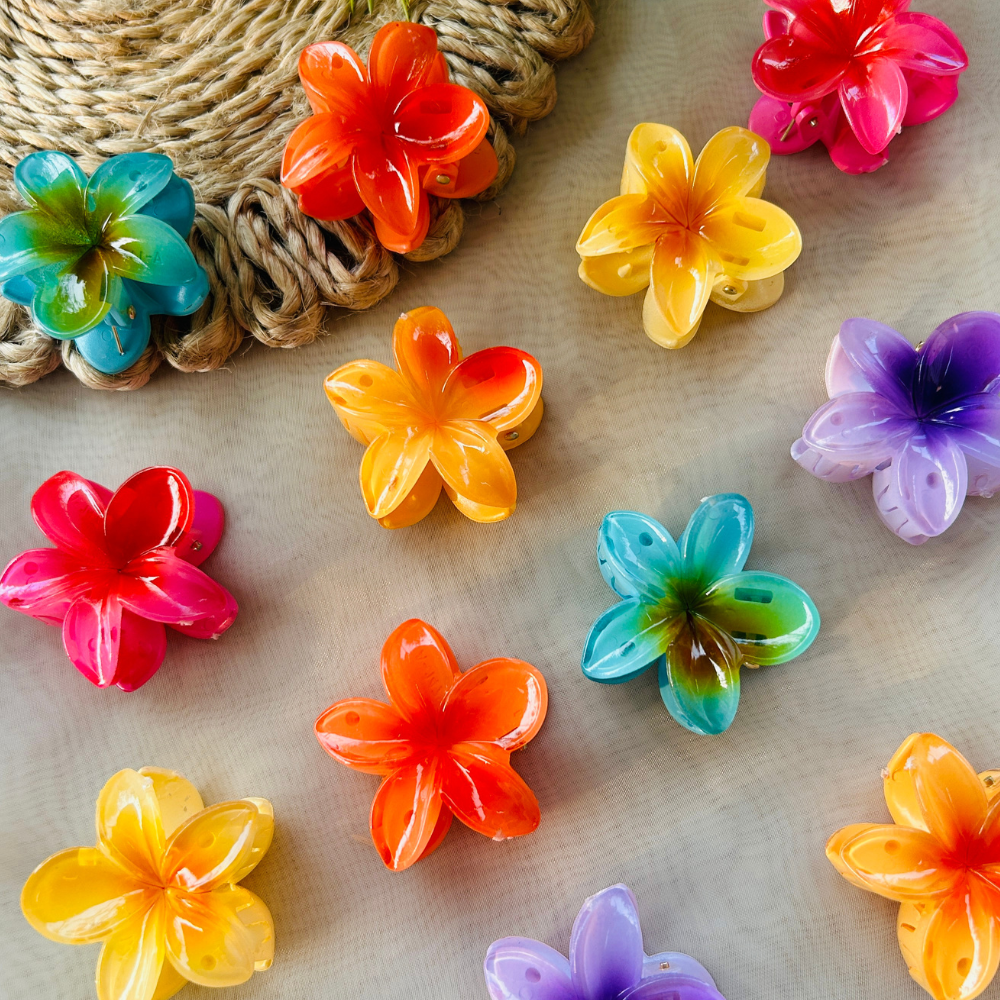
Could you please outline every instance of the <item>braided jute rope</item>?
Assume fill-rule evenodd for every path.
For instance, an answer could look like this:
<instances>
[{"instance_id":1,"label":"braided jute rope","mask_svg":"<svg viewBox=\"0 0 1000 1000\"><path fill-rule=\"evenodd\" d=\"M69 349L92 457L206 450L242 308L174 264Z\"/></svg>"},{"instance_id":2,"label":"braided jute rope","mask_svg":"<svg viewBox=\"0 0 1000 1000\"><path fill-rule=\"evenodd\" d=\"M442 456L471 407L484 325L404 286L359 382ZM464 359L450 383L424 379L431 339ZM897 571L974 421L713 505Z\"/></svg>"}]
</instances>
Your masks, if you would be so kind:
<instances>
[{"instance_id":1,"label":"braided jute rope","mask_svg":"<svg viewBox=\"0 0 1000 1000\"><path fill-rule=\"evenodd\" d=\"M194 317L154 320L152 343L134 367L118 375L104 375L87 364L71 342L57 342L35 327L27 310L0 299L0 383L17 386L34 382L62 363L93 388L133 389L144 385L163 359L182 371L210 371L223 365L248 334L269 346L290 348L309 343L319 335L326 308L365 309L388 295L398 279L397 261L377 242L367 216L325 224L301 215L294 197L276 182L282 151L291 129L310 112L296 74L301 48L319 39L340 38L364 54L379 26L402 16L400 0L376 0L371 14L365 1L325 0L1 0L0 5L0 214L24 208L12 182L13 167L26 155L41 148L68 151L89 174L108 156L131 151L165 152L195 189L197 213L189 244L210 278L211 294ZM550 113L556 99L553 62L579 53L594 32L587 0L410 0L410 19L434 27L454 80L480 93L493 114L489 136L501 164L497 180L479 199L493 198L511 176L515 154L506 134ZM460 204L432 198L432 225L426 242L406 257L414 262L432 259L452 250L462 234L463 216Z\"/></svg>"}]
</instances>

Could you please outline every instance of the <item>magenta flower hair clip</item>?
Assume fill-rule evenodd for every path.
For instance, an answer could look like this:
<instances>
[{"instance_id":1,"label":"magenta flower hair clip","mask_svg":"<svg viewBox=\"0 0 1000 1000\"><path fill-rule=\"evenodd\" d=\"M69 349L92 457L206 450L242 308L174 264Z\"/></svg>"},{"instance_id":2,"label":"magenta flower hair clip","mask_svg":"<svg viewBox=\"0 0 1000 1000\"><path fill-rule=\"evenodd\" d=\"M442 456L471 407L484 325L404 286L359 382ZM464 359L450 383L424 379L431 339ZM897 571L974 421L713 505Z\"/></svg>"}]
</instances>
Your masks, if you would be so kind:
<instances>
[{"instance_id":1,"label":"magenta flower hair clip","mask_svg":"<svg viewBox=\"0 0 1000 1000\"><path fill-rule=\"evenodd\" d=\"M762 95L749 118L749 128L766 139L774 153L791 155L822 140L837 168L854 175L873 171L888 163L887 147L903 126L923 124L943 114L958 98L958 76L968 68L967 54L959 39L942 21L928 14L908 10L911 0L764 0L772 8L763 16L766 40L753 57L752 77Z\"/></svg>"},{"instance_id":2,"label":"magenta flower hair clip","mask_svg":"<svg viewBox=\"0 0 1000 1000\"><path fill-rule=\"evenodd\" d=\"M812 475L831 482L845 482L872 475L877 512L885 524L902 539L916 546L946 530L956 519L966 495L989 497L1000 488L1000 314L973 311L946 320L916 349L896 330L868 319L848 319L834 340L826 365L826 382L830 400L815 412L792 447L791 456Z\"/></svg>"},{"instance_id":3,"label":"magenta flower hair clip","mask_svg":"<svg viewBox=\"0 0 1000 1000\"><path fill-rule=\"evenodd\" d=\"M636 900L629 887L618 884L603 890L585 901L572 928L569 959L541 941L510 936L493 943L488 950L484 966L487 987L492 1000L724 1000L707 970L696 960L684 954L668 952L645 956Z\"/></svg>"},{"instance_id":4,"label":"magenta flower hair clip","mask_svg":"<svg viewBox=\"0 0 1000 1000\"><path fill-rule=\"evenodd\" d=\"M101 688L114 684L128 692L147 682L163 662L166 646L165 624L194 638L218 638L233 622L239 609L232 595L198 568L217 546L223 532L224 516L220 501L211 494L193 490L186 476L174 468L151 467L134 474L115 493L68 470L46 479L32 497L31 510L35 522L56 548L31 549L14 558L0 577L0 603L62 629L63 644L72 663L90 681Z\"/></svg>"}]
</instances>

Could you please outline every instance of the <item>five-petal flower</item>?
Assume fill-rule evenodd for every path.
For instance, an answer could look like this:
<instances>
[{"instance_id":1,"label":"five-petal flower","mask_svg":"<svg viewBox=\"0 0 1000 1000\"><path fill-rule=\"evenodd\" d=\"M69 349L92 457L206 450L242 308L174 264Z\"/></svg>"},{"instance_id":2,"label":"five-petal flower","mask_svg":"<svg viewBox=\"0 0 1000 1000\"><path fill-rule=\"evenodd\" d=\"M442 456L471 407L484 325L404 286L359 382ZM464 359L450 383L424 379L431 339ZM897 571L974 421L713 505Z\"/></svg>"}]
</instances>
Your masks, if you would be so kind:
<instances>
[{"instance_id":1,"label":"five-petal flower","mask_svg":"<svg viewBox=\"0 0 1000 1000\"><path fill-rule=\"evenodd\" d=\"M14 183L30 207L0 219L0 289L5 297L30 307L38 326L56 338L75 339L82 356L102 373L122 372L138 359L149 343L151 315L189 315L200 306L209 292L208 277L196 261L185 240L194 221L195 205L191 185L174 174L171 160L162 154L132 153L111 157L88 178L72 158L62 152L44 151L27 155L14 170Z\"/></svg>"},{"instance_id":2,"label":"five-petal flower","mask_svg":"<svg viewBox=\"0 0 1000 1000\"><path fill-rule=\"evenodd\" d=\"M841 874L853 884L901 903L896 930L900 947L912 977L937 1000L971 1000L988 987L1000 964L1000 801L996 770L978 775L960 753L937 735L927 733L908 736L883 773L885 799L894 824L854 824L841 829L826 843L827 856Z\"/></svg>"},{"instance_id":3,"label":"five-petal flower","mask_svg":"<svg viewBox=\"0 0 1000 1000\"><path fill-rule=\"evenodd\" d=\"M541 674L530 663L508 658L493 658L462 673L448 644L434 628L414 618L400 625L385 641L381 659L382 678L391 704L360 698L339 701L322 713L315 725L316 736L328 754L353 769L384 776L371 808L370 825L373 842L387 867L399 871L428 855L440 845L455 816L474 830L496 840L530 834L540 823L537 798L509 764L510 754L536 736L547 711L547 687Z\"/></svg>"},{"instance_id":4,"label":"five-petal flower","mask_svg":"<svg viewBox=\"0 0 1000 1000\"><path fill-rule=\"evenodd\" d=\"M547 944L531 939L511 937L494 942L489 949L484 964L487 987L492 1000L671 1000L724 1000L707 970L694 959L684 954L668 952L646 957L635 896L625 885L614 885L585 900L572 929L569 960Z\"/></svg>"},{"instance_id":5,"label":"five-petal flower","mask_svg":"<svg viewBox=\"0 0 1000 1000\"><path fill-rule=\"evenodd\" d=\"M96 974L97 1000L168 1000L189 981L203 986L223 987L241 984L273 963L274 931L271 915L260 897L236 884L254 869L271 844L274 823L271 803L258 797L204 807L196 788L177 773L157 768L120 771L105 784L97 803L97 847L70 848L52 856L31 874L21 894L22 912L35 929L51 940L71 944L103 943Z\"/></svg>"},{"instance_id":6,"label":"five-petal flower","mask_svg":"<svg viewBox=\"0 0 1000 1000\"><path fill-rule=\"evenodd\" d=\"M0 601L8 607L62 628L63 643L70 660L87 679L101 688L113 684L128 692L144 684L158 669L167 650L164 624L195 638L216 638L232 624L239 607L231 594L197 567L213 552L223 532L224 516L220 502L211 494L193 490L184 474L175 469L155 466L134 474L115 493L72 472L59 472L38 487L30 507L37 525L57 547L28 550L12 560L0 577Z\"/></svg>"},{"instance_id":7,"label":"five-petal flower","mask_svg":"<svg viewBox=\"0 0 1000 1000\"><path fill-rule=\"evenodd\" d=\"M589 679L608 684L627 682L655 664L658 668L661 697L670 714L684 727L699 734L717 734L729 728L738 707L741 665L753 667L783 663L801 654L813 641L821 625L818 613L809 596L793 582L772 573L743 570L752 542L755 522L749 501L737 494L721 494L705 499L690 519L678 545L660 522L637 512L617 511L605 516L599 532L598 561L603 578L623 601L598 617L587 638L582 658L582 670Z\"/></svg>"},{"instance_id":8,"label":"five-petal flower","mask_svg":"<svg viewBox=\"0 0 1000 1000\"><path fill-rule=\"evenodd\" d=\"M849 173L870 172L887 163L886 148L902 126L925 123L945 112L958 97L958 77L969 65L961 41L939 20L927 14L909 11L909 0L765 0L773 8L764 17L765 42L756 53L752 66L753 80L764 95L751 114L750 127L769 139L775 152L792 154L822 139L837 167Z\"/></svg>"},{"instance_id":9,"label":"five-petal flower","mask_svg":"<svg viewBox=\"0 0 1000 1000\"><path fill-rule=\"evenodd\" d=\"M510 347L490 347L464 359L448 318L437 308L425 307L401 315L394 328L393 347L398 372L376 361L362 360L342 366L325 379L325 391L346 429L367 448L360 469L361 488L369 514L387 528L407 527L427 515L438 500L442 487L461 513L478 522L499 521L509 516L516 504L516 480L505 451L524 443L535 432L543 414L541 365L526 352Z\"/></svg>"},{"instance_id":10,"label":"five-petal flower","mask_svg":"<svg viewBox=\"0 0 1000 1000\"><path fill-rule=\"evenodd\" d=\"M826 386L831 399L815 412L792 447L792 457L813 476L833 482L844 482L872 475L877 512L887 527L910 544L920 544L946 530L959 514L966 495L990 496L1000 488L1000 314L975 312L957 315L940 325L919 348L914 348L899 332L869 319L848 319L835 337L826 366Z\"/></svg>"},{"instance_id":11,"label":"five-petal flower","mask_svg":"<svg viewBox=\"0 0 1000 1000\"><path fill-rule=\"evenodd\" d=\"M724 307L743 312L759 311L774 304L783 292L783 272L801 252L801 235L789 214L761 198L770 152L766 141L743 128L726 128L713 137L694 163L687 141L676 129L656 124L639 124L630 134L619 196L605 203L590 217L577 242L582 280L604 294L627 297L648 287L643 309L643 325L649 337L666 348L681 348L694 337L709 299Z\"/></svg>"},{"instance_id":12,"label":"five-petal flower","mask_svg":"<svg viewBox=\"0 0 1000 1000\"><path fill-rule=\"evenodd\" d=\"M380 242L391 251L407 252L422 244L429 227L428 193L447 198L469 197L485 190L496 176L498 165L493 148L485 138L490 116L482 100L469 89L449 82L449 72L432 27L406 22L391 22L377 31L370 48L367 69L352 48L341 42L318 42L302 50L298 72L313 112L290 136L283 156L281 182L298 195L302 213L323 220L345 219L368 207Z\"/></svg>"}]
</instances>

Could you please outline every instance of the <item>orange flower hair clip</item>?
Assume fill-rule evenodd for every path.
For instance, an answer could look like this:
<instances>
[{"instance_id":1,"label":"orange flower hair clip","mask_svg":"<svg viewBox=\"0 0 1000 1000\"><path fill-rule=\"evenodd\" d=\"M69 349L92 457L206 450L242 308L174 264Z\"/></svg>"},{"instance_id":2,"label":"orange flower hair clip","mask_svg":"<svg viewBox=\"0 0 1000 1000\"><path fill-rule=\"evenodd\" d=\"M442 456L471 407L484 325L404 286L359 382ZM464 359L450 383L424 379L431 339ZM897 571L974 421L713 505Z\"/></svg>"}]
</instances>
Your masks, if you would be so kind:
<instances>
[{"instance_id":1,"label":"orange flower hair clip","mask_svg":"<svg viewBox=\"0 0 1000 1000\"><path fill-rule=\"evenodd\" d=\"M314 727L322 747L337 760L358 771L384 776L370 811L370 830L376 847L386 866L399 872L433 852L443 841L454 816L474 830L497 841L531 833L540 823L540 810L534 794L509 764L510 753L528 743L539 731L547 711L547 688L541 673L527 662L508 658L489 659L462 673L448 644L434 628L414 618L400 625L386 640L381 657L382 678L391 704L360 698L339 701L324 711Z\"/></svg>"},{"instance_id":2,"label":"orange flower hair clip","mask_svg":"<svg viewBox=\"0 0 1000 1000\"><path fill-rule=\"evenodd\" d=\"M325 391L345 428L367 448L360 469L361 488L369 514L389 529L412 525L427 515L436 503L442 488L460 511L472 520L483 522L503 521L515 508L517 489L513 470L505 452L525 442L536 430L543 416L541 365L526 352L510 347L491 347L463 359L458 341L446 316L437 308L423 307L402 315L393 328L393 348L398 372L376 361L361 360L342 366L326 378Z\"/></svg>"}]
</instances>

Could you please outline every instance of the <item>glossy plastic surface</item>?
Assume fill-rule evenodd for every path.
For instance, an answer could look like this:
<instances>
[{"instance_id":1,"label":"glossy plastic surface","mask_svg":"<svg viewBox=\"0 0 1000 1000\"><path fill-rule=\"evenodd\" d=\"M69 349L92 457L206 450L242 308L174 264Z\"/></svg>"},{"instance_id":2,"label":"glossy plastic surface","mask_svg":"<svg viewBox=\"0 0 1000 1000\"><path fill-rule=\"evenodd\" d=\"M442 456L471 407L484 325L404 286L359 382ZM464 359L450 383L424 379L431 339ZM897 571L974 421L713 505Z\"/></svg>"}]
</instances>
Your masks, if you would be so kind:
<instances>
[{"instance_id":1,"label":"glossy plastic surface","mask_svg":"<svg viewBox=\"0 0 1000 1000\"><path fill-rule=\"evenodd\" d=\"M794 262L801 250L801 236L795 223L786 212L761 199L770 152L766 141L742 128L726 128L712 138L694 162L687 140L672 127L648 123L636 126L629 138L619 196L605 203L590 218L577 241L580 279L605 295L626 296L647 289L643 310L643 325L648 336L663 347L682 348L696 333L709 300L734 311L758 311L775 303L783 290L782 272Z\"/></svg>"},{"instance_id":2,"label":"glossy plastic surface","mask_svg":"<svg viewBox=\"0 0 1000 1000\"><path fill-rule=\"evenodd\" d=\"M589 679L608 684L625 682L657 665L661 697L670 714L684 727L698 734L719 734L728 728L736 714L740 690L740 667L781 664L803 653L813 641L821 623L810 597L794 583L776 574L744 570L754 531L753 511L747 499L737 494L721 494L705 499L691 518L678 544L658 521L637 512L621 511L608 514L600 525L597 559L604 579L622 600L599 617L587 636L581 669Z\"/></svg>"},{"instance_id":3,"label":"glossy plastic surface","mask_svg":"<svg viewBox=\"0 0 1000 1000\"><path fill-rule=\"evenodd\" d=\"M319 716L314 729L323 748L338 761L359 771L384 776L369 815L372 837L384 865L399 872L426 856L440 845L454 816L474 830L497 841L527 834L537 827L541 816L535 796L509 764L510 753L526 745L539 731L547 710L547 687L541 674L527 662L506 658L489 659L462 673L448 644L434 628L414 618L400 625L384 643L381 661L382 678L391 704L360 698L337 702Z\"/></svg>"},{"instance_id":4,"label":"glossy plastic surface","mask_svg":"<svg viewBox=\"0 0 1000 1000\"><path fill-rule=\"evenodd\" d=\"M449 73L432 28L408 22L392 22L379 29L370 47L367 69L353 49L340 42L318 42L302 50L298 72L314 113L289 136L282 163L281 183L298 194L301 211L324 221L349 218L367 207L372 214L380 242L391 251L406 252L422 244L429 226L428 192L447 198L469 197L486 189L497 175L497 158L486 136L490 116L482 100L469 89L449 82Z\"/></svg>"},{"instance_id":5,"label":"glossy plastic surface","mask_svg":"<svg viewBox=\"0 0 1000 1000\"><path fill-rule=\"evenodd\" d=\"M492 1000L677 1000L723 1000L707 970L691 957L676 952L645 956L636 901L632 891L623 885L612 886L587 899L573 925L568 960L553 948L533 939L510 937L492 943L487 953L484 966L487 987Z\"/></svg>"},{"instance_id":6,"label":"glossy plastic surface","mask_svg":"<svg viewBox=\"0 0 1000 1000\"><path fill-rule=\"evenodd\" d=\"M236 884L251 872L269 848L273 833L273 809L265 799L251 798L205 807L195 787L177 773L157 768L120 771L107 782L97 801L97 847L69 848L49 858L31 874L21 894L21 909L32 927L51 940L71 944L103 942L96 978L98 1000L166 1000L189 982L212 987L236 986L272 965L275 928L264 901Z\"/></svg>"},{"instance_id":7,"label":"glossy plastic surface","mask_svg":"<svg viewBox=\"0 0 1000 1000\"><path fill-rule=\"evenodd\" d=\"M37 323L55 338L75 339L82 356L99 371L112 374L127 369L140 357L150 339L150 315L188 315L197 309L208 294L208 279L185 242L194 220L194 199L190 184L174 175L170 158L159 154L130 153L112 157L99 167L89 180L72 158L63 153L47 151L30 154L19 163L14 172L15 185L30 207L0 219L0 291L8 298L30 308Z\"/></svg>"},{"instance_id":8,"label":"glossy plastic surface","mask_svg":"<svg viewBox=\"0 0 1000 1000\"><path fill-rule=\"evenodd\" d=\"M811 474L832 482L844 482L872 475L876 508L885 525L906 542L920 544L946 530L957 519L966 495L990 496L1000 488L1000 314L977 312L957 315L940 326L916 349L899 332L872 320L847 319L833 342L825 373L830 400L815 412L792 447L792 457Z\"/></svg>"},{"instance_id":9,"label":"glossy plastic surface","mask_svg":"<svg viewBox=\"0 0 1000 1000\"><path fill-rule=\"evenodd\" d=\"M764 95L751 112L749 127L765 137L778 154L794 153L822 140L839 169L854 174L875 171L889 160L885 149L904 125L922 124L944 113L958 97L958 76L969 66L965 50L953 32L939 20L927 14L909 11L910 0L766 0L772 8L764 17L765 42L754 56L752 70L754 82Z\"/></svg>"},{"instance_id":10,"label":"glossy plastic surface","mask_svg":"<svg viewBox=\"0 0 1000 1000\"><path fill-rule=\"evenodd\" d=\"M937 1000L971 1000L987 989L1000 963L1000 803L996 771L978 774L956 749L933 733L909 735L883 773L885 799L894 824L855 824L839 830L826 844L827 857L850 883L901 903L896 929L900 948L913 978Z\"/></svg>"},{"instance_id":11,"label":"glossy plastic surface","mask_svg":"<svg viewBox=\"0 0 1000 1000\"><path fill-rule=\"evenodd\" d=\"M221 503L211 494L193 490L184 474L174 468L153 467L134 474L114 493L67 470L50 477L33 495L31 509L35 522L56 547L28 550L12 560L0 577L0 601L8 607L62 628L64 647L73 664L90 681L101 688L114 684L128 692L144 684L160 667L167 647L164 624L195 638L216 638L232 625L239 607L231 594L196 567L210 555L221 537L224 521Z\"/></svg>"},{"instance_id":12,"label":"glossy plastic surface","mask_svg":"<svg viewBox=\"0 0 1000 1000\"><path fill-rule=\"evenodd\" d=\"M506 519L515 508L517 489L513 470L505 452L530 439L542 417L542 368L528 353L509 347L488 348L463 359L457 338L446 316L437 308L425 307L403 314L394 326L393 347L398 372L372 360L355 361L334 371L323 383L327 396L347 430L367 447L360 469L361 488L369 514L387 528L407 527L424 517L436 503L442 488L463 514L476 521L491 522Z\"/></svg>"}]
</instances>

